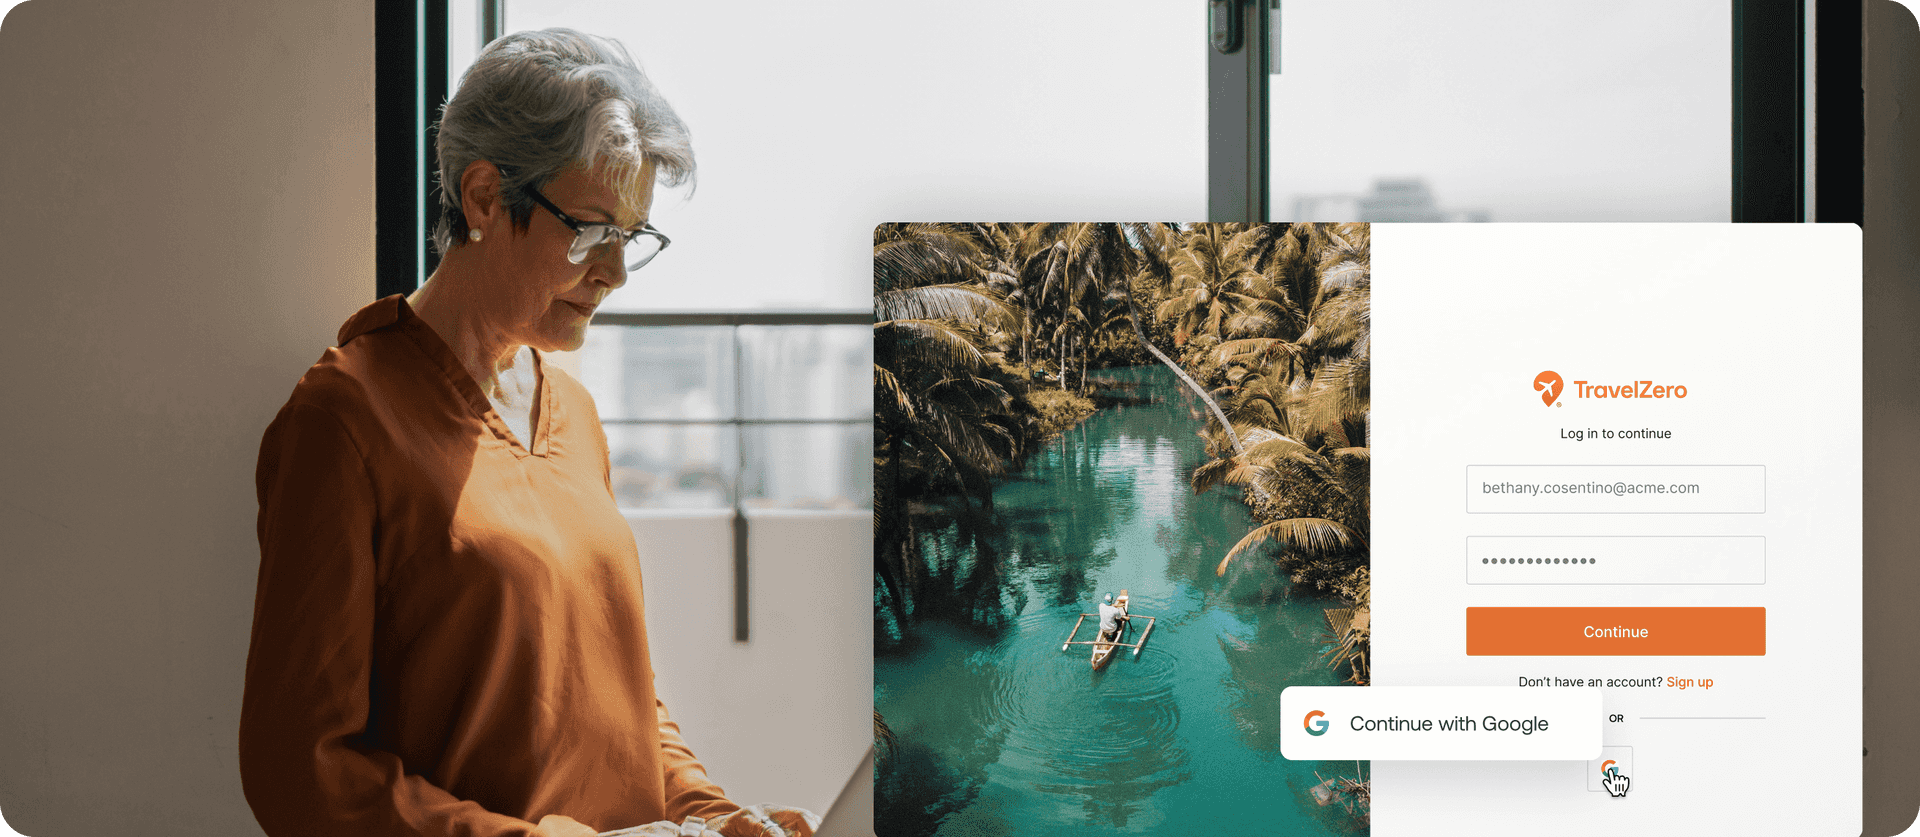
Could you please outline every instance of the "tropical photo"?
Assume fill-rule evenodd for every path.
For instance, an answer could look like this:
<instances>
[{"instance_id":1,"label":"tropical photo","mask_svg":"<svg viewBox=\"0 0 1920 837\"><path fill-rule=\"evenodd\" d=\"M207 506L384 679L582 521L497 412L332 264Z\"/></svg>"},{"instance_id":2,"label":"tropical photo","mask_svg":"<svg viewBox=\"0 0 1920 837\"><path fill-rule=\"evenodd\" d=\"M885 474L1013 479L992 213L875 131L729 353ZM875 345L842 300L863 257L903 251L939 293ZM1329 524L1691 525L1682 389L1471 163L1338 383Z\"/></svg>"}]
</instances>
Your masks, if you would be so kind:
<instances>
[{"instance_id":1,"label":"tropical photo","mask_svg":"<svg viewBox=\"0 0 1920 837\"><path fill-rule=\"evenodd\" d=\"M1369 225L1356 223L936 223L880 225L874 236L874 405L875 831L890 835L1158 833L1199 824L1219 834L1366 834L1371 774L1366 762L1289 761L1280 754L1280 690L1291 685L1366 685L1369 679Z\"/></svg>"}]
</instances>

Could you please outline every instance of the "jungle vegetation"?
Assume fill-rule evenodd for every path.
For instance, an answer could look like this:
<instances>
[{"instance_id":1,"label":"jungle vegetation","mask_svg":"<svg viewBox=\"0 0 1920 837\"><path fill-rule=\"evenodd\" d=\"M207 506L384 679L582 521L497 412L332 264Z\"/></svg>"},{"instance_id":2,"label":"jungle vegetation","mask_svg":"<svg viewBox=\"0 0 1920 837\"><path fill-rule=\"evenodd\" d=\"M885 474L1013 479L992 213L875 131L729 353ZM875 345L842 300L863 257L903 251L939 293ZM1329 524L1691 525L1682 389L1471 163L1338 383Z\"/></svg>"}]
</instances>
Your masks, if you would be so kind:
<instances>
[{"instance_id":1,"label":"jungle vegetation","mask_svg":"<svg viewBox=\"0 0 1920 837\"><path fill-rule=\"evenodd\" d=\"M1297 586L1342 599L1342 607L1328 609L1328 658L1355 683L1367 683L1369 581L1369 227L1364 224L884 224L875 232L875 565L877 597L900 623L908 619L926 568L919 557L914 508L940 503L966 527L991 514L993 477L1014 468L1041 441L1091 413L1091 370L1156 362L1167 364L1208 405L1208 461L1190 476L1196 492L1237 487L1258 524L1219 560L1218 574L1253 561L1275 562Z\"/></svg>"}]
</instances>

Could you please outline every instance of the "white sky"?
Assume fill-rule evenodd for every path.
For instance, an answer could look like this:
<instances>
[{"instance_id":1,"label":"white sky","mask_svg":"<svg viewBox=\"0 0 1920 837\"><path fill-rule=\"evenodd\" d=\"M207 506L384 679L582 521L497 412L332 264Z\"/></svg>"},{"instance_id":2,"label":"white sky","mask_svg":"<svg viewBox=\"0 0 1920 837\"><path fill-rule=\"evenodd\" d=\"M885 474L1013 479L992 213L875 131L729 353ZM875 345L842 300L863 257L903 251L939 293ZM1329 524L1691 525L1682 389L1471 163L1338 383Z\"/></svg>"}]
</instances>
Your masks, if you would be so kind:
<instances>
[{"instance_id":1,"label":"white sky","mask_svg":"<svg viewBox=\"0 0 1920 837\"><path fill-rule=\"evenodd\" d=\"M664 194L656 202L655 223L673 238L673 246L609 301L622 309L870 307L872 227L884 221L989 220L1183 219L1204 217L1206 185L1205 21L1196 4L1146 0L996 0L935 4L871 0L836 2L631 3L614 0L512 0L507 5L509 30L563 25L622 39L690 126L700 167L698 191L689 202Z\"/></svg>"},{"instance_id":2,"label":"white sky","mask_svg":"<svg viewBox=\"0 0 1920 837\"><path fill-rule=\"evenodd\" d=\"M1198 220L1206 214L1205 4L1156 0L980 0L968 3L836 2L633 3L616 0L515 0L507 4L509 30L565 25L621 39L693 129L701 183L693 200L663 192L654 219L675 244L611 299L613 310L868 307L871 227L899 220ZM1284 220L1298 194L1360 194L1380 177L1423 177L1444 209L1489 209L1495 221L1726 220L1729 182L1729 0L1616 0L1604 4L1521 0L1282 0L1282 73L1272 79L1274 210ZM454 30L474 26L469 4L455 0ZM471 49L455 54L456 74L471 57Z\"/></svg>"},{"instance_id":3,"label":"white sky","mask_svg":"<svg viewBox=\"0 0 1920 837\"><path fill-rule=\"evenodd\" d=\"M1489 209L1495 221L1726 221L1730 196L1731 36L1729 0L1613 0L1603 3L1526 0L1283 0L1281 71L1270 88L1275 211L1289 213L1296 194L1359 194L1378 177L1418 176L1426 180L1442 208Z\"/></svg>"}]
</instances>

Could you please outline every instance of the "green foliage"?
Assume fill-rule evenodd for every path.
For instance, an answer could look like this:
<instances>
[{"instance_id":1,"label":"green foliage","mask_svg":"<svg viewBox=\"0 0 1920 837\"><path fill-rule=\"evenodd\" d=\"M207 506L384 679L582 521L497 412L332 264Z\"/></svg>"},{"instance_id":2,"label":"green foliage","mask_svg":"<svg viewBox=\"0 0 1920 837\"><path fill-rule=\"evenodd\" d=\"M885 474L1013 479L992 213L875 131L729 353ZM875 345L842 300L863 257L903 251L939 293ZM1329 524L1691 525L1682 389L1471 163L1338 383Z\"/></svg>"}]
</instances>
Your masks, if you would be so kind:
<instances>
[{"instance_id":1,"label":"green foliage","mask_svg":"<svg viewBox=\"0 0 1920 837\"><path fill-rule=\"evenodd\" d=\"M1029 393L1029 402L1038 414L1039 430L1043 438L1055 435L1091 416L1096 409L1093 400L1077 393L1053 389L1039 389Z\"/></svg>"},{"instance_id":2,"label":"green foliage","mask_svg":"<svg viewBox=\"0 0 1920 837\"><path fill-rule=\"evenodd\" d=\"M1222 485L1237 485L1259 524L1223 557L1217 571L1224 574L1233 563L1259 557L1274 561L1296 584L1344 599L1362 614L1367 610L1370 521L1368 428L1369 388L1370 231L1365 224L1197 224L1176 231L1162 244L1164 271L1143 271L1131 282L1135 297L1152 308L1155 324L1179 353L1180 362L1219 402L1233 430L1216 420L1208 430L1214 459L1193 473L1196 492ZM1360 638L1358 659L1364 660L1365 638ZM1351 648L1341 660L1352 663Z\"/></svg>"},{"instance_id":3,"label":"green foliage","mask_svg":"<svg viewBox=\"0 0 1920 837\"><path fill-rule=\"evenodd\" d=\"M1020 460L1036 443L1091 415L1088 370L1158 360L1172 366L1210 407L1210 462L1193 474L1196 491L1223 484L1238 486L1260 524L1222 559L1220 573L1239 560L1272 559L1299 585L1350 598L1368 562L1368 390L1369 230L1364 224L908 224L884 225L875 230L875 361L876 571L903 618L917 571L908 503L957 497L963 516L992 509L992 477Z\"/></svg>"},{"instance_id":4,"label":"green foliage","mask_svg":"<svg viewBox=\"0 0 1920 837\"><path fill-rule=\"evenodd\" d=\"M1135 259L1114 225L888 224L875 229L874 413L876 580L901 620L925 570L917 554L913 506L958 501L954 513L964 520L984 519L994 503L992 477L1022 459L1038 442L1091 415L1094 404L1081 393L1094 346L1111 344L1109 281Z\"/></svg>"}]
</instances>

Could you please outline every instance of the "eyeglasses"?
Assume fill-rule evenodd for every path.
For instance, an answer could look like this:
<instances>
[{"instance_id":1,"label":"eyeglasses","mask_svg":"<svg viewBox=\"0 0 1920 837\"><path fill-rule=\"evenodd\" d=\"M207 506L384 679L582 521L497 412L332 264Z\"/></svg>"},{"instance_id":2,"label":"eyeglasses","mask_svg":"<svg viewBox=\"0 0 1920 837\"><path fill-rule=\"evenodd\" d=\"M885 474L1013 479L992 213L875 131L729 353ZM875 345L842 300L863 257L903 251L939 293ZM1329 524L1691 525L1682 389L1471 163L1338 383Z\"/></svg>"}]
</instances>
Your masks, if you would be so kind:
<instances>
[{"instance_id":1,"label":"eyeglasses","mask_svg":"<svg viewBox=\"0 0 1920 837\"><path fill-rule=\"evenodd\" d=\"M564 213L533 187L528 187L524 190L537 203L555 216L576 234L568 253L569 260L576 265L603 258L615 248L624 247L627 271L639 270L671 243L668 237L648 224L637 230L628 230L612 224L580 221Z\"/></svg>"}]
</instances>

